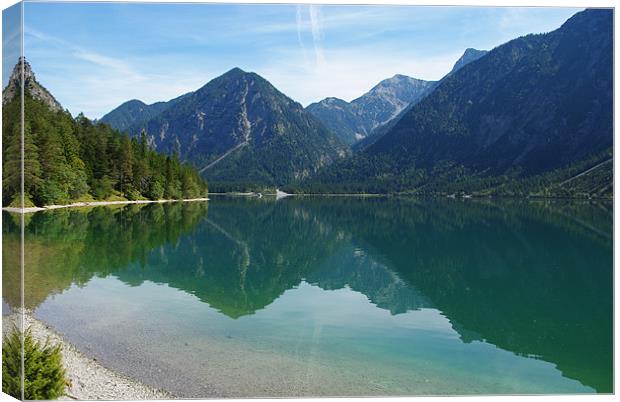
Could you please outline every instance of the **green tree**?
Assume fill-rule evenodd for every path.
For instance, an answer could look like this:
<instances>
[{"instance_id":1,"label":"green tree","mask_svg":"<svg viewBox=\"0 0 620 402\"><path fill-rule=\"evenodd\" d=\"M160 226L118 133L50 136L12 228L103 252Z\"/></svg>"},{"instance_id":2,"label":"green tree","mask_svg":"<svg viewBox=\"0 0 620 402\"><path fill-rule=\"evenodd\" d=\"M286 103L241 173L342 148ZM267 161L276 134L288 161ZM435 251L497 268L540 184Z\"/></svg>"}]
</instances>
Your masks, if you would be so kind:
<instances>
[{"instance_id":1,"label":"green tree","mask_svg":"<svg viewBox=\"0 0 620 402\"><path fill-rule=\"evenodd\" d=\"M56 399L64 394L65 386L65 373L62 363L61 346L42 345L35 341L29 328L23 335L23 355L22 353L22 332L14 327L11 333L3 339L2 352L2 387L4 392L18 399L22 399L22 356L23 356L24 368L23 388L25 400L43 400Z\"/></svg>"},{"instance_id":2,"label":"green tree","mask_svg":"<svg viewBox=\"0 0 620 402\"><path fill-rule=\"evenodd\" d=\"M151 199L178 198L206 192L206 184L193 168L182 166L177 156L164 156L149 148L146 133L142 133L139 139L133 139L104 124L94 124L81 113L74 120L68 112L55 112L26 92L23 136L24 148L24 172L26 204L30 198L38 205L69 202L89 193L96 199L106 199L116 194L131 199L146 197ZM20 206L22 147L21 112L19 103L15 98L3 107L3 204L8 206L12 201Z\"/></svg>"},{"instance_id":3,"label":"green tree","mask_svg":"<svg viewBox=\"0 0 620 402\"><path fill-rule=\"evenodd\" d=\"M133 188L132 184L133 178L133 154L130 140L127 135L122 135L120 142L119 155L118 153L119 171L118 170L119 178L119 190L122 196L133 195Z\"/></svg>"}]
</instances>

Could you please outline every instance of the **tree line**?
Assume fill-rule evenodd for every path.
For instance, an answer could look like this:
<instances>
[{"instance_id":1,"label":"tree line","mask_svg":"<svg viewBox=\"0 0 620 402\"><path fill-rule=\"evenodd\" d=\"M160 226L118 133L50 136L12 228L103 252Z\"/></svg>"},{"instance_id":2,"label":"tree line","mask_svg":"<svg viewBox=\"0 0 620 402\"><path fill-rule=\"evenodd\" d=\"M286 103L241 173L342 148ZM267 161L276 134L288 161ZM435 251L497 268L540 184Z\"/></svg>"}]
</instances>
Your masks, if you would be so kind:
<instances>
[{"instance_id":1,"label":"tree line","mask_svg":"<svg viewBox=\"0 0 620 402\"><path fill-rule=\"evenodd\" d=\"M439 161L431 170L413 167L404 168L398 159L386 154L369 155L361 153L352 158L323 169L315 176L301 182L289 184L281 188L287 192L304 194L350 193L393 194L427 196L467 195L483 197L541 197L564 198L613 198L613 149L609 147L582 160L570 163L560 168L533 175L529 174L518 166L501 173L487 171L477 171L452 161Z\"/></svg>"},{"instance_id":2,"label":"tree line","mask_svg":"<svg viewBox=\"0 0 620 402\"><path fill-rule=\"evenodd\" d=\"M26 206L60 204L76 201L104 200L173 199L205 197L208 185L194 168L182 163L176 155L169 156L158 153L151 149L144 133L138 138L132 138L102 123L94 123L81 114L74 119L67 111L52 112L44 103L32 98L26 91L24 99L24 197ZM21 206L21 130L19 97L15 98L3 106L3 205Z\"/></svg>"}]
</instances>

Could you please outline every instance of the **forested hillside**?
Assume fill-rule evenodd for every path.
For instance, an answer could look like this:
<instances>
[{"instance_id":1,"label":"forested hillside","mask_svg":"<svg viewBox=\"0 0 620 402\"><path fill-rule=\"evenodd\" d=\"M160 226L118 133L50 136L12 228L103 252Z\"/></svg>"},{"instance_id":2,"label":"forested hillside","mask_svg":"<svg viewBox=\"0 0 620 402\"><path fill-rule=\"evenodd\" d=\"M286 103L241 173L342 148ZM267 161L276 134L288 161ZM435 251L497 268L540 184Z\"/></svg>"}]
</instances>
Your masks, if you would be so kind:
<instances>
[{"instance_id":1,"label":"forested hillside","mask_svg":"<svg viewBox=\"0 0 620 402\"><path fill-rule=\"evenodd\" d=\"M24 62L25 95L24 102L24 179L25 205L46 205L67 203L73 201L106 200L167 199L194 198L206 195L207 186L196 170L180 163L177 157L159 154L148 147L144 136L134 140L104 124L94 124L82 114L75 119L65 110L49 106L54 97L37 83L28 63ZM14 96L3 96L3 205L20 206L21 170L21 147L20 102L19 91L21 67L18 63L4 92ZM34 94L28 88L38 88Z\"/></svg>"},{"instance_id":2,"label":"forested hillside","mask_svg":"<svg viewBox=\"0 0 620 402\"><path fill-rule=\"evenodd\" d=\"M441 82L435 90L408 111L385 135L350 159L327 169L306 183L302 191L449 193L528 195L611 195L613 143L613 14L612 10L592 9L576 14L560 28L547 34L529 35L511 41L494 49L478 60L463 67Z\"/></svg>"},{"instance_id":3,"label":"forested hillside","mask_svg":"<svg viewBox=\"0 0 620 402\"><path fill-rule=\"evenodd\" d=\"M196 167L215 191L248 190L259 190L267 187L274 188L312 175L320 168L344 157L347 153L346 148L331 131L299 104L280 92L269 82L257 74L234 68L195 91L178 98L163 111L145 122L139 122L126 129L132 137L139 137L141 132L146 132L149 145L158 151L171 155L176 152L180 158ZM123 108L117 108L115 114L119 114ZM102 119L110 119L110 114Z\"/></svg>"},{"instance_id":4,"label":"forested hillside","mask_svg":"<svg viewBox=\"0 0 620 402\"><path fill-rule=\"evenodd\" d=\"M102 117L98 122L105 123L120 131L128 131L132 126L143 125L148 121L190 95L191 96L192 92L190 92L165 102L158 102L148 105L141 101L136 99L128 101L122 104Z\"/></svg>"}]
</instances>

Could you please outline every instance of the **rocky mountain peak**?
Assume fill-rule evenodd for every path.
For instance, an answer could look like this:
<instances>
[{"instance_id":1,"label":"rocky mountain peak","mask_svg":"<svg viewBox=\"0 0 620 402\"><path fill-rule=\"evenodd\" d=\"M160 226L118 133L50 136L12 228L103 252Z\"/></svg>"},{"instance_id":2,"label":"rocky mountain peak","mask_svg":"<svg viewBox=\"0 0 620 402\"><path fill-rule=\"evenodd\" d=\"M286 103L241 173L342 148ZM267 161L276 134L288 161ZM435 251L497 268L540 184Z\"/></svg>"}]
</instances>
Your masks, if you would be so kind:
<instances>
[{"instance_id":1,"label":"rocky mountain peak","mask_svg":"<svg viewBox=\"0 0 620 402\"><path fill-rule=\"evenodd\" d=\"M426 82L426 81L414 78L406 75L400 74L395 74L395 75L391 77L380 82L379 85L397 84L402 83L406 84L407 83L413 83Z\"/></svg>"},{"instance_id":2,"label":"rocky mountain peak","mask_svg":"<svg viewBox=\"0 0 620 402\"><path fill-rule=\"evenodd\" d=\"M22 78L23 76L24 91L29 93L34 98L48 105L49 108L54 111L59 111L63 110L61 104L55 99L51 93L36 81L35 75L30 64L22 55L19 59L12 72L7 85L3 91L3 104L5 104L12 100L15 96L19 94L22 83Z\"/></svg>"},{"instance_id":3,"label":"rocky mountain peak","mask_svg":"<svg viewBox=\"0 0 620 402\"><path fill-rule=\"evenodd\" d=\"M31 80L35 80L35 76L30 64L26 61L25 57L21 56L18 61L18 62L15 66L11 75L10 80L17 80L21 77L22 69L23 67L23 75L26 81Z\"/></svg>"},{"instance_id":4,"label":"rocky mountain peak","mask_svg":"<svg viewBox=\"0 0 620 402\"><path fill-rule=\"evenodd\" d=\"M334 97L329 97L320 101L319 103L324 106L329 107L342 107L343 105L347 105L349 104L345 101L341 99Z\"/></svg>"},{"instance_id":5,"label":"rocky mountain peak","mask_svg":"<svg viewBox=\"0 0 620 402\"><path fill-rule=\"evenodd\" d=\"M462 56L458 59L454 65L452 70L448 74L448 76L453 74L460 69L466 65L480 58L489 52L485 50L480 50L473 48L467 48L464 52Z\"/></svg>"},{"instance_id":6,"label":"rocky mountain peak","mask_svg":"<svg viewBox=\"0 0 620 402\"><path fill-rule=\"evenodd\" d=\"M412 77L400 74L396 74L390 78L385 79L380 82L367 93L353 102L355 102L365 97L379 96L382 97L394 97L403 101L403 103L408 103L412 101L410 98L416 98L415 92L417 92L421 89L429 86L432 82L417 79Z\"/></svg>"},{"instance_id":7,"label":"rocky mountain peak","mask_svg":"<svg viewBox=\"0 0 620 402\"><path fill-rule=\"evenodd\" d=\"M240 68L238 67L234 67L227 72L223 74L223 76L230 75L237 75L246 74L246 72Z\"/></svg>"},{"instance_id":8,"label":"rocky mountain peak","mask_svg":"<svg viewBox=\"0 0 620 402\"><path fill-rule=\"evenodd\" d=\"M482 55L486 53L486 51L484 50L480 50L473 48L467 48L464 52L463 56L461 57L465 58L478 55Z\"/></svg>"}]
</instances>

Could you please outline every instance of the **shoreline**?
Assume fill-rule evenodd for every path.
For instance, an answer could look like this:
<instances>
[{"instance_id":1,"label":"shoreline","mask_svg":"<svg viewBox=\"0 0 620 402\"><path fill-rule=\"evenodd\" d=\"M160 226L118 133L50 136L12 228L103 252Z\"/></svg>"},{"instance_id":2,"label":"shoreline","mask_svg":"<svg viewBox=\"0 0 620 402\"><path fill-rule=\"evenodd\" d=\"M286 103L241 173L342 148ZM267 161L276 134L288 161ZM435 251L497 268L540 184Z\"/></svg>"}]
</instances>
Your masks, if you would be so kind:
<instances>
[{"instance_id":1,"label":"shoreline","mask_svg":"<svg viewBox=\"0 0 620 402\"><path fill-rule=\"evenodd\" d=\"M472 195L468 194L464 196L459 195L435 194L383 193L287 193L287 196L280 198L299 197L336 197L379 198L421 198L467 200L531 200L563 200L586 201L613 201L614 197L580 197L558 196L510 196ZM215 193L209 193L209 195L219 196L252 197L257 197L258 193L220 192ZM275 193L263 193L262 196L276 197Z\"/></svg>"},{"instance_id":2,"label":"shoreline","mask_svg":"<svg viewBox=\"0 0 620 402\"><path fill-rule=\"evenodd\" d=\"M208 197L203 198L185 199L153 200L149 200L105 201L79 202L62 205L51 205L40 207L28 207L24 208L8 207L3 207L2 210L14 213L21 213L23 214L56 209L80 207L102 206L111 205L138 204L160 203L177 202L192 202L209 201Z\"/></svg>"},{"instance_id":3,"label":"shoreline","mask_svg":"<svg viewBox=\"0 0 620 402\"><path fill-rule=\"evenodd\" d=\"M336 197L387 197L392 196L388 194L370 193L284 193L279 195L275 193L269 193L251 192L247 193L237 192L210 192L209 195L220 196L250 197L259 197L259 194L266 197L275 197L280 199L284 198L293 197L313 196Z\"/></svg>"},{"instance_id":4,"label":"shoreline","mask_svg":"<svg viewBox=\"0 0 620 402\"><path fill-rule=\"evenodd\" d=\"M589 201L596 200L613 201L613 197L562 197L540 196L486 196L468 195L464 196L444 195L417 195L409 194L355 193L283 193L286 195L280 195L273 193L261 193L251 192L247 193L235 192L217 192L208 194L214 196L245 197L251 198L274 197L278 200L285 198L308 197L328 197L375 198L437 198L460 199L462 200L473 199L479 200L484 199L512 199L535 200L572 200ZM202 202L211 200L207 197L202 198L184 199L145 200L107 201L78 202L62 205L49 205L41 207L28 207L24 208L8 207L3 207L2 210L7 212L24 214L50 210L66 208L91 207L113 205L145 204L156 203L189 202Z\"/></svg>"},{"instance_id":5,"label":"shoreline","mask_svg":"<svg viewBox=\"0 0 620 402\"><path fill-rule=\"evenodd\" d=\"M61 335L44 322L34 317L30 311L24 311L23 315L18 312L13 312L8 315L3 315L3 334L10 330L13 323L20 323L23 316L24 322L24 327L30 329L34 339L41 344L60 345L65 370L66 382L65 395L58 399L63 400L136 400L175 399L174 395L162 389L156 389L139 381L107 368L102 365L95 359L88 356L68 341Z\"/></svg>"}]
</instances>

